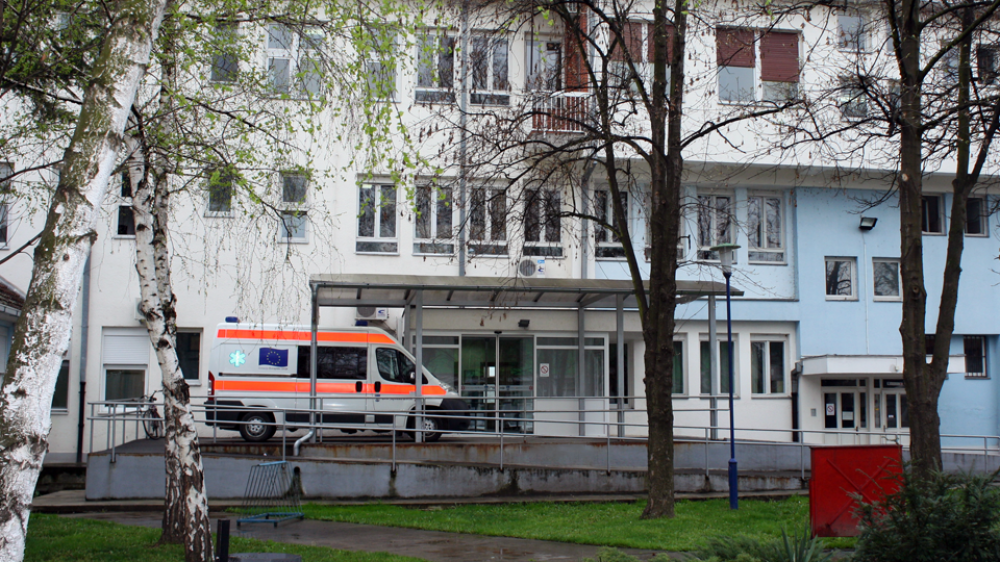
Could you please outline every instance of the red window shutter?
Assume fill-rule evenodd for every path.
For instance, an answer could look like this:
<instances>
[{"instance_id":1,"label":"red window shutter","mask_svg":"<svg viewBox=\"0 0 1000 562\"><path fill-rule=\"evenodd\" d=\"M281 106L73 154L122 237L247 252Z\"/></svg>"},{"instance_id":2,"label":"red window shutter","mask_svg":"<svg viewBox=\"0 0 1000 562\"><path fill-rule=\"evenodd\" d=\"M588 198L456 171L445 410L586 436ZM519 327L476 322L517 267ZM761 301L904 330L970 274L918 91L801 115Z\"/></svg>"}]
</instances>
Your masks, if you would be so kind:
<instances>
[{"instance_id":1,"label":"red window shutter","mask_svg":"<svg viewBox=\"0 0 1000 562\"><path fill-rule=\"evenodd\" d=\"M763 36L761 47L761 79L765 81L786 82L799 82L799 35L794 32L769 32Z\"/></svg>"},{"instance_id":2,"label":"red window shutter","mask_svg":"<svg viewBox=\"0 0 1000 562\"><path fill-rule=\"evenodd\" d=\"M585 51L581 49L587 36L587 17L585 12L582 8L575 21L568 22L564 40L564 49L565 53L564 68L566 89L572 91L586 90L589 82L585 58Z\"/></svg>"},{"instance_id":3,"label":"red window shutter","mask_svg":"<svg viewBox=\"0 0 1000 562\"><path fill-rule=\"evenodd\" d=\"M675 27L669 24L666 26L668 39L667 44L667 59L668 65L672 58L673 50L673 45L675 34ZM654 24L648 24L648 44L647 61L652 62L654 57L654 43L653 39L654 35Z\"/></svg>"},{"instance_id":4,"label":"red window shutter","mask_svg":"<svg viewBox=\"0 0 1000 562\"><path fill-rule=\"evenodd\" d=\"M755 67L754 39L755 31L748 29L717 29L717 65L722 66L751 68Z\"/></svg>"},{"instance_id":5,"label":"red window shutter","mask_svg":"<svg viewBox=\"0 0 1000 562\"><path fill-rule=\"evenodd\" d=\"M624 37L617 42L612 49L611 56L611 60L618 61L625 61L625 51L620 47L619 42L624 43L627 47L629 53L635 63L643 62L642 37L642 24L634 22L626 22L623 27Z\"/></svg>"}]
</instances>

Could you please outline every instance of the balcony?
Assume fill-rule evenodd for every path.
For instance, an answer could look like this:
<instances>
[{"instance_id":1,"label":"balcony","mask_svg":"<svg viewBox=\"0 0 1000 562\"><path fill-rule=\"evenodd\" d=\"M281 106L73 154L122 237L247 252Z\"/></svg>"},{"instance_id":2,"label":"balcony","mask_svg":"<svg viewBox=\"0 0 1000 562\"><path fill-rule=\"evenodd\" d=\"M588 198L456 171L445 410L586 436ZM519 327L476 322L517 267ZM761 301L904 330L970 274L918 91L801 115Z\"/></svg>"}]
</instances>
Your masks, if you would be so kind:
<instances>
[{"instance_id":1,"label":"balcony","mask_svg":"<svg viewBox=\"0 0 1000 562\"><path fill-rule=\"evenodd\" d=\"M532 127L532 134L568 133L583 133L585 129L584 124L589 118L589 107L590 95L586 92L555 92L541 95L533 104Z\"/></svg>"}]
</instances>

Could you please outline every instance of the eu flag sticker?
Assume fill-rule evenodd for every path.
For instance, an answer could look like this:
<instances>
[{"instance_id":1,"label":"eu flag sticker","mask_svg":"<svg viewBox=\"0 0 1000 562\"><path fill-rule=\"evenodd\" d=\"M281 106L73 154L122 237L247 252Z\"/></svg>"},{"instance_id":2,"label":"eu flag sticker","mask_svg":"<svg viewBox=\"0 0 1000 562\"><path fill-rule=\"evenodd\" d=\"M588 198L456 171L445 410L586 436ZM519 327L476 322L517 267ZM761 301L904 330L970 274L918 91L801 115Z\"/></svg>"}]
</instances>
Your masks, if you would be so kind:
<instances>
[{"instance_id":1,"label":"eu flag sticker","mask_svg":"<svg viewBox=\"0 0 1000 562\"><path fill-rule=\"evenodd\" d=\"M278 367L288 367L288 349L260 348L259 353L259 365L265 366L263 365Z\"/></svg>"}]
</instances>

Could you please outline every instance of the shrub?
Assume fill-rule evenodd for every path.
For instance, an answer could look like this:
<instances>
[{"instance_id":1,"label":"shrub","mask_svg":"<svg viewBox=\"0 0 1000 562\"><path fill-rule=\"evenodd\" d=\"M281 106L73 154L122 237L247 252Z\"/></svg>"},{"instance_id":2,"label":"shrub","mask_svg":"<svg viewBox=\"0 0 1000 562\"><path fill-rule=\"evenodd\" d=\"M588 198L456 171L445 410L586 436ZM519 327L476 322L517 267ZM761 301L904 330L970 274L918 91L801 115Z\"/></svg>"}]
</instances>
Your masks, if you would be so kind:
<instances>
[{"instance_id":1,"label":"shrub","mask_svg":"<svg viewBox=\"0 0 1000 562\"><path fill-rule=\"evenodd\" d=\"M763 542L747 537L718 537L710 539L707 544L696 552L695 559L707 562L828 562L833 555L823 552L821 540L811 537L810 529L806 528L801 534L794 534L791 538L782 530L782 539Z\"/></svg>"},{"instance_id":2,"label":"shrub","mask_svg":"<svg viewBox=\"0 0 1000 562\"><path fill-rule=\"evenodd\" d=\"M860 533L856 549L855 560L861 562L933 562L951 561L976 562L1000 561L1000 490L990 484L997 475L953 475L938 473L926 479L917 479L908 471L904 471L899 490L874 503L860 502L854 514L859 520Z\"/></svg>"}]
</instances>

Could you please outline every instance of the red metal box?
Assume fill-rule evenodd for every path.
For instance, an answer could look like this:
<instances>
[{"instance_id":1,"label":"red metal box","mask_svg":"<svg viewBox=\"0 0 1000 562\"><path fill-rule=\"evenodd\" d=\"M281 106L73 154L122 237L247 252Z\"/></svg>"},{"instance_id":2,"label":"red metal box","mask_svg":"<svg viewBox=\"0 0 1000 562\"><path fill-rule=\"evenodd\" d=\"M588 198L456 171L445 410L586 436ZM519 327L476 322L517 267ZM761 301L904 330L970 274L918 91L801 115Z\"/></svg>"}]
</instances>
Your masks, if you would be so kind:
<instances>
[{"instance_id":1,"label":"red metal box","mask_svg":"<svg viewBox=\"0 0 1000 562\"><path fill-rule=\"evenodd\" d=\"M811 448L810 509L811 530L815 536L828 537L857 536L858 532L857 521L852 514L857 504L854 495L860 496L867 502L875 501L897 490L900 481L897 477L902 471L902 447L898 445L865 445L859 446L820 446Z\"/></svg>"}]
</instances>

